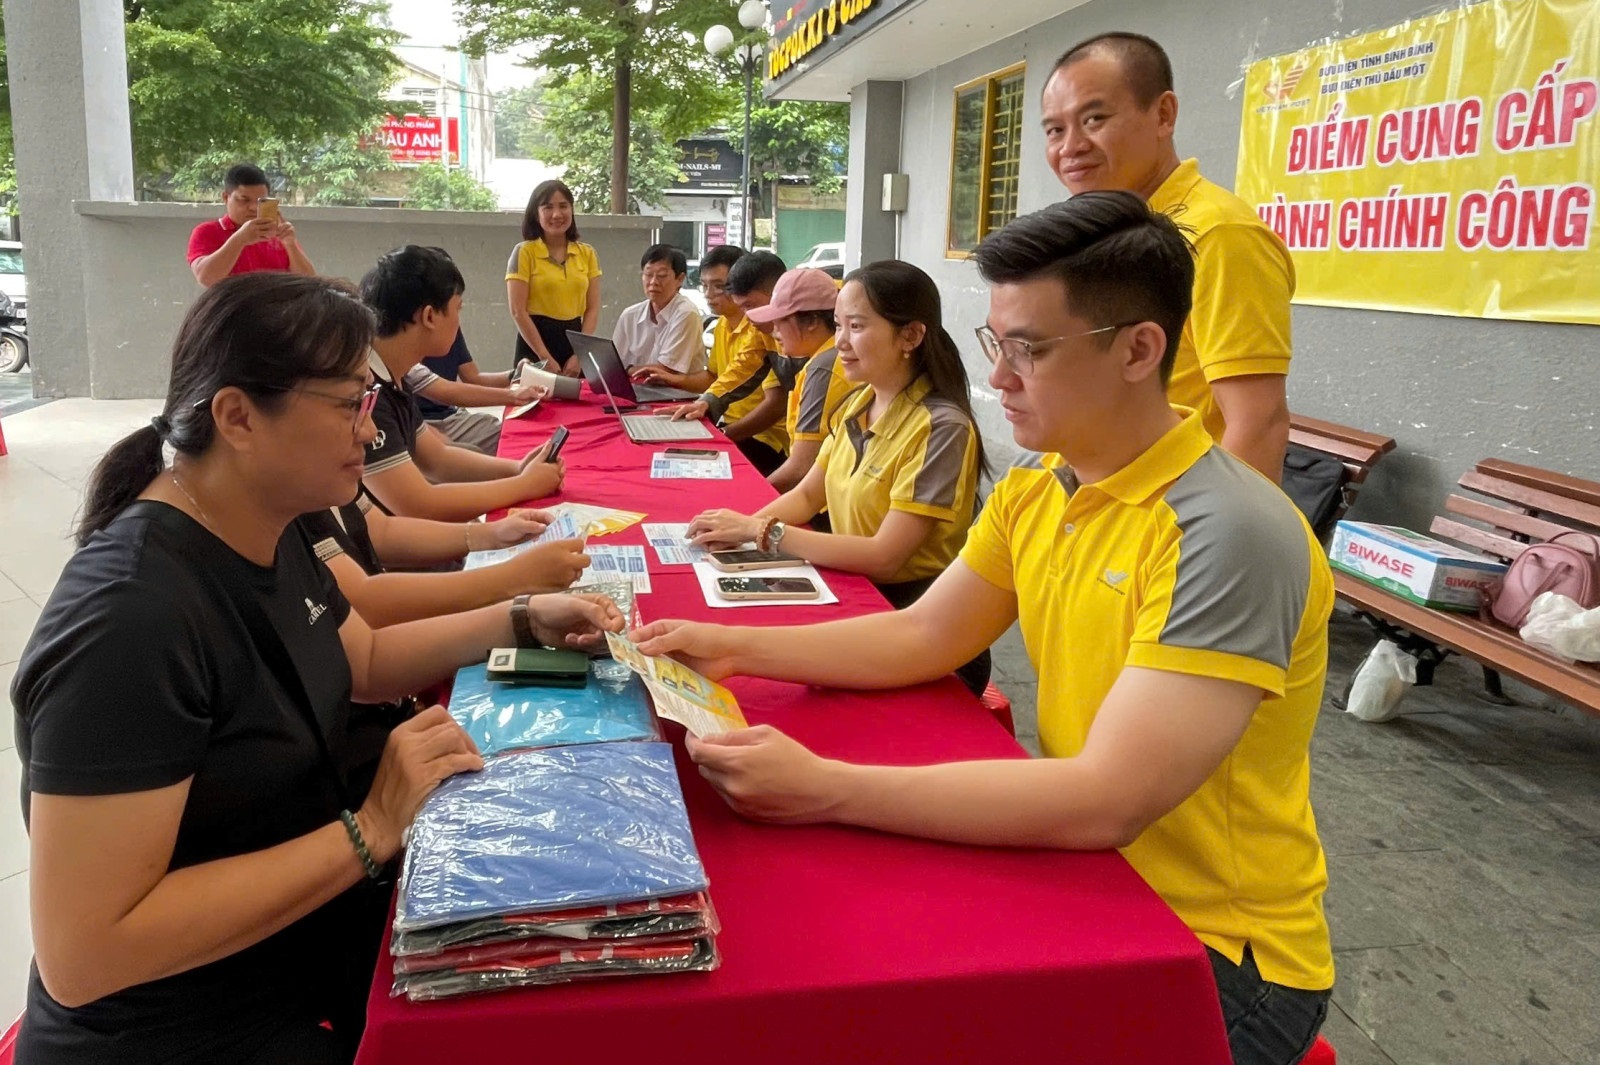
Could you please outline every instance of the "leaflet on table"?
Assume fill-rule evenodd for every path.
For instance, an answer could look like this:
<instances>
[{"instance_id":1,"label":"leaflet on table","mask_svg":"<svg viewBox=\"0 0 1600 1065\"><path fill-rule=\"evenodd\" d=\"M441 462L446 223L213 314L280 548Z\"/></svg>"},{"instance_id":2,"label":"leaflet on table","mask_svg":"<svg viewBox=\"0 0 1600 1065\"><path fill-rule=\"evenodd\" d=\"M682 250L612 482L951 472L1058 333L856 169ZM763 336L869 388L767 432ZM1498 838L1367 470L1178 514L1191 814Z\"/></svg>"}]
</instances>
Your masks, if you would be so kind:
<instances>
[{"instance_id":1,"label":"leaflet on table","mask_svg":"<svg viewBox=\"0 0 1600 1065\"><path fill-rule=\"evenodd\" d=\"M707 560L708 550L692 543L688 537L689 524L646 523L643 527L647 539L663 565L686 565Z\"/></svg>"},{"instance_id":2,"label":"leaflet on table","mask_svg":"<svg viewBox=\"0 0 1600 1065\"><path fill-rule=\"evenodd\" d=\"M685 459L658 452L653 455L650 475L652 479L706 479L731 480L733 475L727 452L719 453L715 460Z\"/></svg>"},{"instance_id":3,"label":"leaflet on table","mask_svg":"<svg viewBox=\"0 0 1600 1065\"><path fill-rule=\"evenodd\" d=\"M563 502L544 509L553 515L569 514L582 525L586 526L590 536L603 536L623 530L643 520L647 516L643 513L571 502Z\"/></svg>"},{"instance_id":4,"label":"leaflet on table","mask_svg":"<svg viewBox=\"0 0 1600 1065\"><path fill-rule=\"evenodd\" d=\"M599 583L629 581L637 595L651 592L652 588L643 546L635 545L589 545L585 549L590 561L589 567L585 569L577 582L572 586L573 590L586 590Z\"/></svg>"},{"instance_id":5,"label":"leaflet on table","mask_svg":"<svg viewBox=\"0 0 1600 1065\"><path fill-rule=\"evenodd\" d=\"M747 722L733 694L727 689L675 660L664 657L654 658L643 655L632 642L617 634L607 633L607 640L614 658L632 668L641 678L652 696L658 716L677 722L697 737L748 727Z\"/></svg>"},{"instance_id":6,"label":"leaflet on table","mask_svg":"<svg viewBox=\"0 0 1600 1065\"><path fill-rule=\"evenodd\" d=\"M557 514L552 510L554 518L541 534L532 539L504 548L471 552L466 557L464 569L473 570L505 562L536 545L552 541L567 539L586 539L586 532L578 517L568 513Z\"/></svg>"},{"instance_id":7,"label":"leaflet on table","mask_svg":"<svg viewBox=\"0 0 1600 1065\"><path fill-rule=\"evenodd\" d=\"M803 607L836 604L839 600L815 568L808 564L763 569L755 573L732 574L719 570L708 562L696 562L693 568L707 605L714 608L777 607ZM820 594L814 599L773 600L731 600L721 597L716 591L716 582L720 577L741 576L772 578L796 577L808 579L816 585Z\"/></svg>"}]
</instances>

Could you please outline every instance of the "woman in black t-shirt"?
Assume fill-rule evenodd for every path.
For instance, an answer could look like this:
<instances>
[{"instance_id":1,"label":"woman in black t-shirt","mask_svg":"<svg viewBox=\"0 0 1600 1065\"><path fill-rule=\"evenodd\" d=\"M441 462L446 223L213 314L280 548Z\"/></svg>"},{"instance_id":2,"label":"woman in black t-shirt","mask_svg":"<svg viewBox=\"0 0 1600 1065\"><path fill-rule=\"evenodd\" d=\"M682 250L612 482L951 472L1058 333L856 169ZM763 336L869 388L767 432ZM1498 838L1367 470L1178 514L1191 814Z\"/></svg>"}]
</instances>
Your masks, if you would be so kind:
<instances>
[{"instance_id":1,"label":"woman in black t-shirt","mask_svg":"<svg viewBox=\"0 0 1600 1065\"><path fill-rule=\"evenodd\" d=\"M340 282L294 275L254 274L227 280L200 295L177 337L165 412L110 449L91 481L78 543L26 649L12 689L33 858L30 873L35 958L18 1048L19 1063L113 1062L325 1063L353 1058L388 895L372 886L425 796L444 778L483 764L465 733L437 706L392 732L368 794L352 795L347 777L350 697L376 703L414 691L517 637L505 605L373 631L351 610L293 518L353 497L372 433L364 357L374 329L370 313ZM622 624L613 606L591 597L547 596L531 603L528 622L541 640L580 645ZM172 467L163 464L163 442L176 451Z\"/></svg>"}]
</instances>

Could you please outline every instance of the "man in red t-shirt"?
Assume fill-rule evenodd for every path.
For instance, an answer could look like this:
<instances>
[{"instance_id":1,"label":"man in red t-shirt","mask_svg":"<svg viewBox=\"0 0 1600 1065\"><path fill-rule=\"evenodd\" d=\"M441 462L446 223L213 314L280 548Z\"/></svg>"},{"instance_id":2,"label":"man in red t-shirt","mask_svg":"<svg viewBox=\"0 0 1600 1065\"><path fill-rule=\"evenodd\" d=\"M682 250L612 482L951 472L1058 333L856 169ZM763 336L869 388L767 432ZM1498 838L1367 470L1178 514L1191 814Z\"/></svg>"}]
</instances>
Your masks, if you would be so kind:
<instances>
[{"instance_id":1,"label":"man in red t-shirt","mask_svg":"<svg viewBox=\"0 0 1600 1065\"><path fill-rule=\"evenodd\" d=\"M276 221L258 218L259 203L270 195L268 179L260 168L251 164L238 164L229 169L224 179L224 202L227 213L221 218L203 223L195 228L189 241L188 260L197 281L206 288L228 276L260 271L279 271L313 275L316 271L298 243L293 225L280 216Z\"/></svg>"}]
</instances>

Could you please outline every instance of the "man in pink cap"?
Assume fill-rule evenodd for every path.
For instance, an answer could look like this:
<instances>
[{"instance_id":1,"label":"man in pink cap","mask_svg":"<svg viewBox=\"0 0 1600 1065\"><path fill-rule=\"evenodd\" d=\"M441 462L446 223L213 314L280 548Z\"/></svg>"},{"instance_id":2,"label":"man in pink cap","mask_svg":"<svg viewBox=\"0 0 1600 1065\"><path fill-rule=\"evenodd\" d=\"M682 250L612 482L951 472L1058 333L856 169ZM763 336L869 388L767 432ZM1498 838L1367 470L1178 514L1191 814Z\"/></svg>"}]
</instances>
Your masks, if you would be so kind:
<instances>
[{"instance_id":1,"label":"man in pink cap","mask_svg":"<svg viewBox=\"0 0 1600 1065\"><path fill-rule=\"evenodd\" d=\"M798 268L786 271L777 282L768 305L747 310L747 317L763 329L769 326L781 349L773 361L781 379L792 377L787 412L787 429L791 443L788 459L767 478L781 494L798 484L811 468L832 425L832 416L852 387L839 368L834 343L835 326L834 309L839 291L833 279L820 269Z\"/></svg>"}]
</instances>

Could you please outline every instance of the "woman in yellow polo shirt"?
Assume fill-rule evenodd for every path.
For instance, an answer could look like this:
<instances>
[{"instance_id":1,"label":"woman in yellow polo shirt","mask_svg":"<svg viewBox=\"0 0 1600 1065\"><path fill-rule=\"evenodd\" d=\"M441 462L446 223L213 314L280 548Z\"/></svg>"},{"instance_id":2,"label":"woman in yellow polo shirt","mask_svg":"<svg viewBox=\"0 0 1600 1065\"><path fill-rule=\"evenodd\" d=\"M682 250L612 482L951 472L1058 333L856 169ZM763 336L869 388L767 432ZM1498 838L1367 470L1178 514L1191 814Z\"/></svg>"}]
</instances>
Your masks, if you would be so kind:
<instances>
[{"instance_id":1,"label":"woman in yellow polo shirt","mask_svg":"<svg viewBox=\"0 0 1600 1065\"><path fill-rule=\"evenodd\" d=\"M517 331L516 359L530 359L554 372L577 378L581 373L566 333L569 329L593 334L597 328L600 306L600 266L593 246L580 241L571 190L560 180L547 180L534 188L522 222L522 241L514 248L507 265L506 280L509 309Z\"/></svg>"},{"instance_id":2,"label":"woman in yellow polo shirt","mask_svg":"<svg viewBox=\"0 0 1600 1065\"><path fill-rule=\"evenodd\" d=\"M941 297L933 280L919 268L896 259L863 266L849 275L837 299L835 345L844 376L858 386L841 404L813 467L798 485L750 517L725 509L706 511L692 521L688 532L697 544L729 548L746 542L795 555L817 564L868 576L897 609L913 603L959 554L977 509L978 481L987 464L970 405L967 375L957 347L942 325ZM981 692L989 679L988 652L957 672L974 692ZM814 518L826 506L832 532L791 527Z\"/></svg>"}]
</instances>

